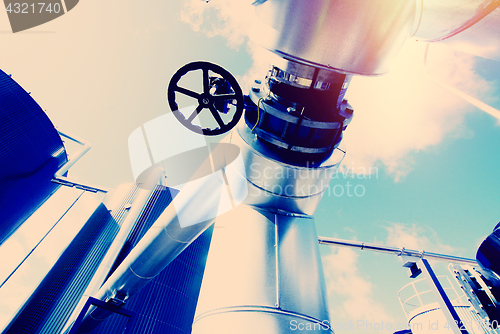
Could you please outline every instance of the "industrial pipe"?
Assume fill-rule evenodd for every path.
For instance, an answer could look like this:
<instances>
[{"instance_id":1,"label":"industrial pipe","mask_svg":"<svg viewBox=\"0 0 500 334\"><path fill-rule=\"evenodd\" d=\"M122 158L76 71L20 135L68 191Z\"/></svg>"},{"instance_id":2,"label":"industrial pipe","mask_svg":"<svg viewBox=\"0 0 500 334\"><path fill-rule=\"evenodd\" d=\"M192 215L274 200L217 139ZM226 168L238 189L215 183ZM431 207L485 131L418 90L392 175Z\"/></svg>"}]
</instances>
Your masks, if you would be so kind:
<instances>
[{"instance_id":1,"label":"industrial pipe","mask_svg":"<svg viewBox=\"0 0 500 334\"><path fill-rule=\"evenodd\" d=\"M330 245L354 248L361 250L366 250L391 254L398 256L407 256L422 259L426 259L463 264L478 265L475 259L460 257L449 255L430 252L406 249L403 247L401 248L355 241L324 237L318 237L319 244Z\"/></svg>"}]
</instances>

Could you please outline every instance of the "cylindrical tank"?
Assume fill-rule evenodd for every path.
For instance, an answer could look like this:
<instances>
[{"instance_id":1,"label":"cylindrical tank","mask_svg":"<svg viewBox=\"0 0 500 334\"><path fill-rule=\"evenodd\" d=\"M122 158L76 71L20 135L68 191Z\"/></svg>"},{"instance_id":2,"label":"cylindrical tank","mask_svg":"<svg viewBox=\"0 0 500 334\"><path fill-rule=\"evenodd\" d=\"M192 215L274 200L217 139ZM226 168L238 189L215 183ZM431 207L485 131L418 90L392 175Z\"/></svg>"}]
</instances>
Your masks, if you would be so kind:
<instances>
[{"instance_id":1,"label":"cylindrical tank","mask_svg":"<svg viewBox=\"0 0 500 334\"><path fill-rule=\"evenodd\" d=\"M498 278L500 274L500 222L495 227L493 231L481 244L477 251L476 258L481 267L496 274Z\"/></svg>"},{"instance_id":2,"label":"cylindrical tank","mask_svg":"<svg viewBox=\"0 0 500 334\"><path fill-rule=\"evenodd\" d=\"M0 70L0 186L0 245L8 238L61 186L52 182L54 175L68 160L63 143L54 126L41 108L27 92L7 74Z\"/></svg>"},{"instance_id":3,"label":"cylindrical tank","mask_svg":"<svg viewBox=\"0 0 500 334\"><path fill-rule=\"evenodd\" d=\"M252 38L258 43L284 58L306 63L315 66L323 66L346 73L368 75L380 74L388 71L390 63L408 37L413 37L426 42L443 42L461 51L500 61L500 2L496 0L321 0L314 1L294 0L261 0L254 2L258 14L262 20L259 24L266 24L272 28L263 33L261 29L252 29Z\"/></svg>"}]
</instances>

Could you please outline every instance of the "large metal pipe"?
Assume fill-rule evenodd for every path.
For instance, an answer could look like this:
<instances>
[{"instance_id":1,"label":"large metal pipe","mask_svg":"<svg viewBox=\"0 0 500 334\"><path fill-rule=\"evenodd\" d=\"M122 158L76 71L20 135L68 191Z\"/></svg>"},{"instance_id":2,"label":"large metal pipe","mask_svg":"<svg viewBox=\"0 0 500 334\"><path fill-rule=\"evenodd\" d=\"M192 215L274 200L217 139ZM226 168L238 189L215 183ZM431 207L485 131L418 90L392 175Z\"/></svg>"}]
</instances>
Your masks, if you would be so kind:
<instances>
[{"instance_id":1,"label":"large metal pipe","mask_svg":"<svg viewBox=\"0 0 500 334\"><path fill-rule=\"evenodd\" d=\"M330 158L320 164L291 165L280 161L280 154L268 149L263 143L252 137L250 129L243 125L232 135L232 142L239 146L245 161L246 175L249 191L244 204L218 218L208 258L193 327L193 334L229 333L248 334L252 333L279 334L307 328L309 333L331 333L324 275L322 267L314 221L312 216L334 172L344 156L342 151L336 149Z\"/></svg>"},{"instance_id":2,"label":"large metal pipe","mask_svg":"<svg viewBox=\"0 0 500 334\"><path fill-rule=\"evenodd\" d=\"M188 182L130 253L94 296L96 298L117 305L123 305L129 297L148 283L156 276L178 255L212 224L217 216L232 209L242 201L246 195L244 179L239 176L244 174L241 156L230 159L233 154L232 150L234 145L229 146L223 144L217 146L207 159L209 164L219 161L219 168L207 176ZM112 313L95 307L87 315L78 328L78 333L87 333L91 331ZM227 166L223 166L224 162L231 161Z\"/></svg>"},{"instance_id":3,"label":"large metal pipe","mask_svg":"<svg viewBox=\"0 0 500 334\"><path fill-rule=\"evenodd\" d=\"M404 43L415 31L417 21L421 13L417 9L417 0L317 0L313 1L297 0L268 0L255 2L257 13L262 21L259 25L266 24L270 27L264 33L257 27L251 30L256 34L251 36L257 43L284 58L314 66L337 70L344 73L366 75L375 75L387 72L391 61Z\"/></svg>"},{"instance_id":4,"label":"large metal pipe","mask_svg":"<svg viewBox=\"0 0 500 334\"><path fill-rule=\"evenodd\" d=\"M261 0L253 2L262 21L259 25L265 24L269 26L264 34L257 26L252 29L252 38L258 43L282 57L316 66L339 70L345 73L368 75L380 74L388 71L390 63L408 37L413 37L426 42L438 42L447 44L456 49L469 53L500 61L500 0L319 0L315 1L293 0Z\"/></svg>"},{"instance_id":5,"label":"large metal pipe","mask_svg":"<svg viewBox=\"0 0 500 334\"><path fill-rule=\"evenodd\" d=\"M323 195L342 160L345 154L344 148L335 148L329 158L320 164L307 161L300 165L294 165L281 162L279 154L272 150L261 140L256 140L255 136L247 126L241 124L232 136L231 142L240 148L245 170L244 177L248 183L248 195L245 200L246 204L270 210L278 210L307 215L313 215Z\"/></svg>"},{"instance_id":6,"label":"large metal pipe","mask_svg":"<svg viewBox=\"0 0 500 334\"><path fill-rule=\"evenodd\" d=\"M318 237L319 244L355 248L355 249L379 252L396 255L397 256L407 256L422 259L438 260L439 261L473 265L477 265L476 260L469 258L430 252L407 249L403 247L394 247L376 244L367 243L356 241L346 240L334 238L322 237Z\"/></svg>"}]
</instances>

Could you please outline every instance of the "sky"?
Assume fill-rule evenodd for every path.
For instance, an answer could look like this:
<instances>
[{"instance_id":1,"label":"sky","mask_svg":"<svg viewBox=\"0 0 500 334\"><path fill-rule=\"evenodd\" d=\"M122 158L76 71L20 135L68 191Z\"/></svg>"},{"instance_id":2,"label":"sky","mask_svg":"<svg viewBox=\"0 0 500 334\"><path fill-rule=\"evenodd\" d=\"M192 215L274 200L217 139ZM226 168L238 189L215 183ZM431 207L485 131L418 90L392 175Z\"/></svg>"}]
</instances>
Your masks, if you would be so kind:
<instances>
[{"instance_id":1,"label":"sky","mask_svg":"<svg viewBox=\"0 0 500 334\"><path fill-rule=\"evenodd\" d=\"M354 118L344 134L344 142L347 152L341 170L334 178L315 215L318 235L397 246L474 258L478 246L500 220L499 190L500 142L499 121L438 85L432 78L436 78L498 108L500 66L496 62L452 51L439 44L430 46L426 67L424 63L425 44L408 40L387 75L372 78L354 77L346 97L355 109ZM41 106L58 129L89 141L93 147L70 171L71 177L108 187L134 181L128 150L128 138L134 130L146 123L170 112L165 95L170 78L178 68L191 61L204 60L220 64L234 75L245 90L253 79L264 75L269 63L269 54L249 41L247 29L257 20L242 2L215 0L207 4L200 0L136 2L84 0L71 11L53 21L26 31L12 34L6 13L0 13L0 68L14 78ZM325 246L320 246L326 278L332 324L359 322L405 324L405 317L397 298L398 289L411 282L399 258L393 256ZM340 330L335 333L391 333L395 330ZM16 252L23 253L31 249L28 244L16 244ZM446 265L434 264L437 273L446 274Z\"/></svg>"}]
</instances>

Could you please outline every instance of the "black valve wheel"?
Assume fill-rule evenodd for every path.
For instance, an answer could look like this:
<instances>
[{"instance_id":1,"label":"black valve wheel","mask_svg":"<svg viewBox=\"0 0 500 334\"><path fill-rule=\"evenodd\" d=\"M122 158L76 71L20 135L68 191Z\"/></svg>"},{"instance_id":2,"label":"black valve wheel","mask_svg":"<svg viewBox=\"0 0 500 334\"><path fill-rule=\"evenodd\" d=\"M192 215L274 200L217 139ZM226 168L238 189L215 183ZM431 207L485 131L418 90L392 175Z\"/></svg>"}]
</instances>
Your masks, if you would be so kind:
<instances>
[{"instance_id":1,"label":"black valve wheel","mask_svg":"<svg viewBox=\"0 0 500 334\"><path fill-rule=\"evenodd\" d=\"M167 95L169 106L176 118L187 128L194 132L209 136L219 135L230 131L239 121L243 113L244 105L242 90L234 77L226 70L220 66L209 62L200 61L187 64L179 69L173 76L168 86ZM192 71L197 71L202 69L203 77L202 76L203 92L199 93L178 85L182 77ZM179 111L179 107L176 101L177 94L182 94L197 100L198 105L192 113L186 118L183 113ZM192 123L204 109L208 109L218 126L213 128L204 128ZM230 121L224 121L220 114L229 115ZM232 103L237 108L227 108L227 103ZM210 76L209 70L216 75Z\"/></svg>"}]
</instances>

